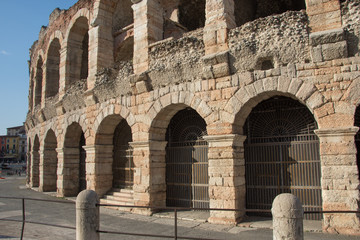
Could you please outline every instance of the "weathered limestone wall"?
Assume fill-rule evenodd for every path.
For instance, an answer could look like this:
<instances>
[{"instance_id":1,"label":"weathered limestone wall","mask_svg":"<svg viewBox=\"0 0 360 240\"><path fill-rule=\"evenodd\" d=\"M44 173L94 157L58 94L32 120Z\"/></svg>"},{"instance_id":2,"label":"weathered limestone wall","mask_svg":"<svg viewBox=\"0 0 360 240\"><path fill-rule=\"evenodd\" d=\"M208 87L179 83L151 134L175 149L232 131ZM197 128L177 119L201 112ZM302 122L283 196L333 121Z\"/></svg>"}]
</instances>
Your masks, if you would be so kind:
<instances>
[{"instance_id":1,"label":"weathered limestone wall","mask_svg":"<svg viewBox=\"0 0 360 240\"><path fill-rule=\"evenodd\" d=\"M324 210L359 210L359 174L356 164L354 113L360 102L360 68L358 19L360 18L359 1L347 1L341 4L336 0L306 0L307 11L291 11L255 20L235 28L236 11L233 0L216 1L206 0L206 22L203 28L164 39L167 33L161 12L175 24L178 19L177 1L164 3L153 0L131 0L134 15L133 38L133 60L115 61L118 38L112 33L128 23L119 15L115 1L98 0L94 2L82 0L67 11L55 11L51 16L49 27L41 31L38 42L33 45L31 50L29 111L26 122L31 150L31 174L30 185L35 187L44 182L45 135L51 130L55 133L57 145L57 192L59 196L77 195L79 167L79 137L83 132L86 142L86 186L101 195L112 189L113 128L123 118L131 128L132 134L133 159L135 166L133 194L136 206L166 206L166 192L165 133L172 117L179 111L189 107L195 110L206 122L208 136L203 137L209 144L209 186L210 208L239 208L238 212L212 212L209 221L220 223L235 223L245 216L246 187L243 126L253 108L264 100L277 96L285 96L297 100L308 107L317 121L322 167L322 194ZM69 33L71 28L81 16L87 18L89 32L89 78L67 85L69 73ZM60 77L59 92L54 98L44 98L46 78L42 80L42 103L34 106L35 78L37 70L46 73L46 68L37 66L39 57L47 63L48 47L53 38L58 38L61 45L59 73ZM324 231L360 235L359 218L353 214L325 214L323 225ZM147 215L152 211L140 211Z\"/></svg>"}]
</instances>

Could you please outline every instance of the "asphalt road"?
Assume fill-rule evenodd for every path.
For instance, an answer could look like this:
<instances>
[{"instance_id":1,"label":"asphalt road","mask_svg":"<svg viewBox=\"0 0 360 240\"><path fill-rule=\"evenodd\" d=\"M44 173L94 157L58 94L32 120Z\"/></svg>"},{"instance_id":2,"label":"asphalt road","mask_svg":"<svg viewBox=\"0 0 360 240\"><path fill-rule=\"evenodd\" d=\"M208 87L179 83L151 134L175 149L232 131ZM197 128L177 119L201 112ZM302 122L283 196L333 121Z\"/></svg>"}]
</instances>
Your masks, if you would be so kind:
<instances>
[{"instance_id":1,"label":"asphalt road","mask_svg":"<svg viewBox=\"0 0 360 240\"><path fill-rule=\"evenodd\" d=\"M71 200L66 203L57 203L29 200L25 200L26 221L38 222L46 224L53 224L68 227L64 228L29 223L25 223L24 239L48 240L66 240L75 239L75 230L71 229L75 227L75 204ZM105 231L126 232L138 234L169 235L174 235L174 220L172 219L138 215L109 209L101 208L100 213L100 230ZM272 239L272 229L248 228L236 226L229 226L210 224L205 222L178 220L178 236L185 237L193 237L203 239L246 239L267 240ZM22 220L22 200L17 200L0 198L0 239L20 239L22 224L17 222L9 221L10 220ZM11 197L30 198L50 200L64 200L45 194L34 191L25 187L25 177L11 177L4 179L0 179L0 197ZM332 235L317 233L305 232L305 239L359 240L360 237ZM174 239L172 238L146 237L121 235L117 235L106 233L101 233L100 238L109 240L122 239L126 240L135 239Z\"/></svg>"}]
</instances>

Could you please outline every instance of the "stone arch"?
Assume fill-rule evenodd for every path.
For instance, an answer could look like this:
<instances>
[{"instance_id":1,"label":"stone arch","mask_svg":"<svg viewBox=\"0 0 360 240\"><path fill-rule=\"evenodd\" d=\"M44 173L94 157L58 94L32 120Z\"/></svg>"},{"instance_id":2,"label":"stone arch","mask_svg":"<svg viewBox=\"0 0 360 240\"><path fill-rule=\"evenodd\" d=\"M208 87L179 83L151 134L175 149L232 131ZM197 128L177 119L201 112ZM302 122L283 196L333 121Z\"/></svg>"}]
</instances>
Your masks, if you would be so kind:
<instances>
[{"instance_id":1,"label":"stone arch","mask_svg":"<svg viewBox=\"0 0 360 240\"><path fill-rule=\"evenodd\" d=\"M79 81L82 85L85 91L87 86L86 81L88 77L89 69L89 36L88 32L90 27L89 21L90 17L89 11L86 9L82 9L77 12L72 19L66 34L66 47L67 51L66 58L66 70L65 89L67 89L74 83Z\"/></svg>"},{"instance_id":2,"label":"stone arch","mask_svg":"<svg viewBox=\"0 0 360 240\"><path fill-rule=\"evenodd\" d=\"M251 111L256 105L262 101L270 98L274 96L285 96L294 99L305 105L314 116L317 123L319 126L319 121L318 114L315 110L324 105L326 101L321 93L317 92L314 84L299 79L281 78L264 78L239 89L226 105L224 111L220 111L220 119L226 122L233 124L233 133L243 134L242 127Z\"/></svg>"},{"instance_id":3,"label":"stone arch","mask_svg":"<svg viewBox=\"0 0 360 240\"><path fill-rule=\"evenodd\" d=\"M59 93L60 71L60 66L61 58L60 60L61 43L59 38L55 38L53 39L52 39L49 45L47 53L46 66L45 97L45 98L54 97Z\"/></svg>"},{"instance_id":4,"label":"stone arch","mask_svg":"<svg viewBox=\"0 0 360 240\"><path fill-rule=\"evenodd\" d=\"M57 138L54 131L50 128L46 133L44 140L43 156L42 167L42 172L40 180L40 191L46 192L55 191L57 190L57 171L58 161L56 149L58 148L57 143Z\"/></svg>"},{"instance_id":5,"label":"stone arch","mask_svg":"<svg viewBox=\"0 0 360 240\"><path fill-rule=\"evenodd\" d=\"M244 152L246 184L246 203L248 209L270 209L274 198L279 194L284 193L290 193L296 195L303 203L306 210L316 209L319 210L322 208L321 188L321 166L319 145L319 139L315 133L317 129L317 124L313 115L304 104L287 96L281 96L275 95L256 104L246 118L246 122L243 125L243 133L246 137L244 144ZM321 214L305 217L315 220L321 220ZM258 198L261 194L262 198Z\"/></svg>"},{"instance_id":6,"label":"stone arch","mask_svg":"<svg viewBox=\"0 0 360 240\"><path fill-rule=\"evenodd\" d=\"M298 11L304 9L306 9L306 5L305 0L277 0L273 1L261 0L235 0L234 3L235 4L234 9L236 25L238 26L242 25L247 22L252 21L258 18L266 17L275 14L279 14L283 13L287 11Z\"/></svg>"},{"instance_id":7,"label":"stone arch","mask_svg":"<svg viewBox=\"0 0 360 240\"><path fill-rule=\"evenodd\" d=\"M93 131L98 133L100 125L103 122L105 118L111 115L118 115L122 118L126 120L131 127L135 124L135 116L125 107L121 105L115 104L105 103L105 104L101 106L101 110L96 117L96 119L93 125Z\"/></svg>"},{"instance_id":8,"label":"stone arch","mask_svg":"<svg viewBox=\"0 0 360 240\"><path fill-rule=\"evenodd\" d=\"M206 102L200 98L189 92L183 91L185 92L172 92L160 97L155 101L153 105L149 110L146 115L148 118L150 124L149 139L152 140L161 140L165 139L165 135L166 129L169 123L171 118L179 111L189 107L195 110L205 121L208 126L212 122L212 118L210 116L213 112Z\"/></svg>"},{"instance_id":9,"label":"stone arch","mask_svg":"<svg viewBox=\"0 0 360 240\"><path fill-rule=\"evenodd\" d=\"M164 21L164 38L173 37L177 38L181 37L183 33L205 27L205 16L206 0L178 0L176 1L163 1L162 4L165 18Z\"/></svg>"},{"instance_id":10,"label":"stone arch","mask_svg":"<svg viewBox=\"0 0 360 240\"><path fill-rule=\"evenodd\" d=\"M118 114L111 113L104 117L97 129L95 139L95 165L97 169L104 169L100 172L95 174L101 178L101 182L96 183L97 188L97 192L101 195L114 188L120 189L123 188L132 188L133 182L133 171L134 165L132 161L132 153L130 144L132 141L132 132L131 128L126 120ZM111 168L102 166L112 166ZM125 168L129 167L129 169Z\"/></svg>"},{"instance_id":11,"label":"stone arch","mask_svg":"<svg viewBox=\"0 0 360 240\"><path fill-rule=\"evenodd\" d=\"M75 196L82 190L86 189L86 170L85 166L86 158L86 153L83 147L86 145L85 135L82 128L78 122L73 122L69 125L67 125L64 141L64 146L62 150L63 160L63 166L61 178L62 178L62 185L58 191L60 195L67 196Z\"/></svg>"},{"instance_id":12,"label":"stone arch","mask_svg":"<svg viewBox=\"0 0 360 240\"><path fill-rule=\"evenodd\" d=\"M36 134L34 138L34 141L32 145L33 146L31 154L31 160L32 158L31 165L31 187L39 187L39 174L40 156L40 143L39 136Z\"/></svg>"},{"instance_id":13,"label":"stone arch","mask_svg":"<svg viewBox=\"0 0 360 240\"><path fill-rule=\"evenodd\" d=\"M42 98L42 94L43 76L43 64L44 64L42 56L39 56L36 63L36 67L35 82L34 101L34 105L36 106L41 104Z\"/></svg>"}]
</instances>

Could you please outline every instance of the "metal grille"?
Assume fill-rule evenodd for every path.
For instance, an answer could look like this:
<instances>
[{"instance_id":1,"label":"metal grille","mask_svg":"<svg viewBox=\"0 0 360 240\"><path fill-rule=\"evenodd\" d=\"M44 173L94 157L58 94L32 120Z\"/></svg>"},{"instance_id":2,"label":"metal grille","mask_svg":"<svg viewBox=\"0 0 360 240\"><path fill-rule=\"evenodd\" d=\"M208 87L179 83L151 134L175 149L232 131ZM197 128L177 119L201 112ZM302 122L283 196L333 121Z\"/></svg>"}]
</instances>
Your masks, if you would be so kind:
<instances>
[{"instance_id":1,"label":"metal grille","mask_svg":"<svg viewBox=\"0 0 360 240\"><path fill-rule=\"evenodd\" d=\"M208 179L208 143L202 139L202 135L206 135L206 123L193 109L186 109L177 113L173 118L170 123L166 133L168 144L166 151L166 172L167 194L167 206L184 207L209 208Z\"/></svg>"},{"instance_id":2,"label":"metal grille","mask_svg":"<svg viewBox=\"0 0 360 240\"><path fill-rule=\"evenodd\" d=\"M358 176L360 181L360 132L359 130L355 136L355 141L357 152L356 158L357 158ZM360 127L360 107L357 107L355 114L355 120L354 125L358 127Z\"/></svg>"},{"instance_id":3,"label":"metal grille","mask_svg":"<svg viewBox=\"0 0 360 240\"><path fill-rule=\"evenodd\" d=\"M245 143L246 177L246 197L248 209L271 209L272 201L278 194L285 193L291 193L297 196L303 204L305 211L314 211L321 210L322 206L321 189L321 166L319 150L319 142L317 137L313 131L317 124L307 109L299 103L293 100L284 98L277 98L268 100L258 105L250 115L246 123L248 139ZM321 219L321 214L311 214L304 216L308 219Z\"/></svg>"},{"instance_id":4,"label":"metal grille","mask_svg":"<svg viewBox=\"0 0 360 240\"><path fill-rule=\"evenodd\" d=\"M166 164L167 180L167 206L189 207L200 208L209 208L208 179L208 146L206 141L194 141L188 142L173 143L172 146L167 148L166 152L167 166Z\"/></svg>"},{"instance_id":5,"label":"metal grille","mask_svg":"<svg viewBox=\"0 0 360 240\"><path fill-rule=\"evenodd\" d=\"M79 161L79 192L86 189L86 152L84 148L82 147L86 145L85 140L84 134L82 133L81 135L79 147L80 158Z\"/></svg>"},{"instance_id":6,"label":"metal grille","mask_svg":"<svg viewBox=\"0 0 360 240\"><path fill-rule=\"evenodd\" d=\"M114 137L114 148L113 171L113 188L133 188L134 171L133 154L133 149L128 143L132 141L131 128L124 119L118 125L115 130Z\"/></svg>"}]
</instances>

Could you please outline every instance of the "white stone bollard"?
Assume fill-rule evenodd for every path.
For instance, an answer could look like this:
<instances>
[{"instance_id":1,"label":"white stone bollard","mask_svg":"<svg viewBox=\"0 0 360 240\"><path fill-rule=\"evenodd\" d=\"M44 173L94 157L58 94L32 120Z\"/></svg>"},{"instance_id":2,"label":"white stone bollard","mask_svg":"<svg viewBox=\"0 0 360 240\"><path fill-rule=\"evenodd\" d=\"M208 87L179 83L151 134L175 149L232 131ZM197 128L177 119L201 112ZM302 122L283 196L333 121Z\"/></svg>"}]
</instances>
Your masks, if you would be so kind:
<instances>
[{"instance_id":1,"label":"white stone bollard","mask_svg":"<svg viewBox=\"0 0 360 240\"><path fill-rule=\"evenodd\" d=\"M84 190L78 194L76 202L76 240L99 240L100 236L98 232L99 226L99 206L95 206L100 202L98 196L95 191L89 190Z\"/></svg>"},{"instance_id":2,"label":"white stone bollard","mask_svg":"<svg viewBox=\"0 0 360 240\"><path fill-rule=\"evenodd\" d=\"M273 224L273 240L304 240L303 227L303 215L304 213L302 205L299 199L295 196L291 194L285 193L287 194L281 194L276 197L273 202L272 208Z\"/></svg>"}]
</instances>

